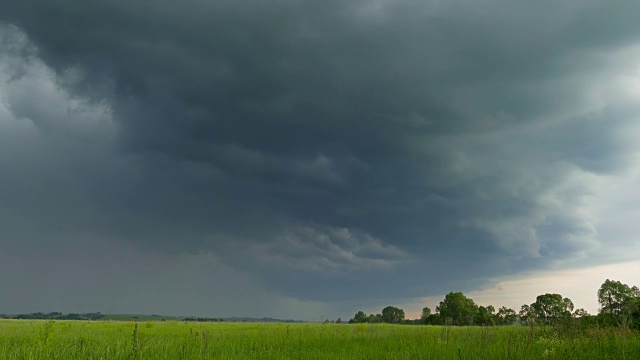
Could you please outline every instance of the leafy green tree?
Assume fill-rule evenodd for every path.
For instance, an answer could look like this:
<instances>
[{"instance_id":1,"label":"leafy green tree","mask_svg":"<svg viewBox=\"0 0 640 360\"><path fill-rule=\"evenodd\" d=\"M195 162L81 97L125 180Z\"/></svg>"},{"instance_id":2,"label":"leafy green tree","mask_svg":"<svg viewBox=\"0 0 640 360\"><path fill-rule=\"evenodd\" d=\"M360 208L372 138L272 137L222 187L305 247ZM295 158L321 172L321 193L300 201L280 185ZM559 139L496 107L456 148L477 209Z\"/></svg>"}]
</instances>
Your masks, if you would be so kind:
<instances>
[{"instance_id":1,"label":"leafy green tree","mask_svg":"<svg viewBox=\"0 0 640 360\"><path fill-rule=\"evenodd\" d=\"M526 324L535 323L535 319L534 312L530 305L525 304L523 305L522 305L520 310L519 312L520 320L521 322Z\"/></svg>"},{"instance_id":2,"label":"leafy green tree","mask_svg":"<svg viewBox=\"0 0 640 360\"><path fill-rule=\"evenodd\" d=\"M353 318L349 320L349 323L363 323L367 321L367 315L362 311L358 311Z\"/></svg>"},{"instance_id":3,"label":"leafy green tree","mask_svg":"<svg viewBox=\"0 0 640 360\"><path fill-rule=\"evenodd\" d=\"M366 318L365 322L370 323L382 323L383 321L382 315L380 314L371 314Z\"/></svg>"},{"instance_id":4,"label":"leafy green tree","mask_svg":"<svg viewBox=\"0 0 640 360\"><path fill-rule=\"evenodd\" d=\"M478 311L478 307L473 300L467 297L461 292L451 292L446 295L444 300L440 302L436 309L445 322L455 325L472 325Z\"/></svg>"},{"instance_id":5,"label":"leafy green tree","mask_svg":"<svg viewBox=\"0 0 640 360\"><path fill-rule=\"evenodd\" d=\"M629 326L633 321L635 312L640 312L640 291L636 286L630 287L626 284L620 282L607 279L601 286L598 292L598 301L600 305L599 316L607 323L612 323L616 325Z\"/></svg>"},{"instance_id":6,"label":"leafy green tree","mask_svg":"<svg viewBox=\"0 0 640 360\"><path fill-rule=\"evenodd\" d=\"M403 310L399 308L391 306L386 306L382 311L382 321L386 323L395 324L401 323L404 319L405 318L405 314Z\"/></svg>"},{"instance_id":7,"label":"leafy green tree","mask_svg":"<svg viewBox=\"0 0 640 360\"><path fill-rule=\"evenodd\" d=\"M491 325L495 325L495 308L491 305L486 307L482 306L479 306L478 310L475 317L475 324L482 325L486 326Z\"/></svg>"},{"instance_id":8,"label":"leafy green tree","mask_svg":"<svg viewBox=\"0 0 640 360\"><path fill-rule=\"evenodd\" d=\"M428 325L442 325L443 323L442 319L439 313L434 313L436 314L430 314L423 323L423 324Z\"/></svg>"},{"instance_id":9,"label":"leafy green tree","mask_svg":"<svg viewBox=\"0 0 640 360\"><path fill-rule=\"evenodd\" d=\"M510 325L514 324L517 320L517 315L515 311L513 309L502 306L498 311L496 315L497 323L500 325Z\"/></svg>"},{"instance_id":10,"label":"leafy green tree","mask_svg":"<svg viewBox=\"0 0 640 360\"><path fill-rule=\"evenodd\" d=\"M564 298L559 294L555 294L545 293L547 294L537 296L535 304L534 302L530 307L533 311L534 315L537 319L539 321L544 324L553 324L558 322L558 321L571 318L571 315L574 308L573 302L569 298Z\"/></svg>"},{"instance_id":11,"label":"leafy green tree","mask_svg":"<svg viewBox=\"0 0 640 360\"><path fill-rule=\"evenodd\" d=\"M580 309L576 309L573 314L576 324L580 325L583 328L588 328L593 326L596 325L597 318L588 313L585 309L581 308Z\"/></svg>"},{"instance_id":12,"label":"leafy green tree","mask_svg":"<svg viewBox=\"0 0 640 360\"><path fill-rule=\"evenodd\" d=\"M422 310L420 321L423 324L427 324L428 322L428 320L431 314L431 309L428 307L424 307Z\"/></svg>"},{"instance_id":13,"label":"leafy green tree","mask_svg":"<svg viewBox=\"0 0 640 360\"><path fill-rule=\"evenodd\" d=\"M590 315L585 309L581 308L580 309L576 309L573 314L574 317L577 318L581 318L590 316Z\"/></svg>"},{"instance_id":14,"label":"leafy green tree","mask_svg":"<svg viewBox=\"0 0 640 360\"><path fill-rule=\"evenodd\" d=\"M343 323L341 318L340 317L334 322L337 324L341 324Z\"/></svg>"},{"instance_id":15,"label":"leafy green tree","mask_svg":"<svg viewBox=\"0 0 640 360\"><path fill-rule=\"evenodd\" d=\"M617 316L622 315L628 302L633 296L631 288L626 284L620 282L607 279L601 286L598 292L598 301L600 305L600 313L611 314Z\"/></svg>"}]
</instances>

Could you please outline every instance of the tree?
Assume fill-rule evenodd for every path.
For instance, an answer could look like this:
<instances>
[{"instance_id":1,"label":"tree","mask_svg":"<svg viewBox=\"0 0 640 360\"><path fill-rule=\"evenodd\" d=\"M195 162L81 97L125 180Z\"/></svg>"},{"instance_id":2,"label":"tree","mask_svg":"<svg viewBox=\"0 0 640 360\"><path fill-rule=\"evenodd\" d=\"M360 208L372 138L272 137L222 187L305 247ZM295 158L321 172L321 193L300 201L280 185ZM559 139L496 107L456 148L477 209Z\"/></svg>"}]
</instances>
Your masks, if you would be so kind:
<instances>
[{"instance_id":1,"label":"tree","mask_svg":"<svg viewBox=\"0 0 640 360\"><path fill-rule=\"evenodd\" d=\"M335 323L338 324L342 324L342 321L340 317L338 318L337 319Z\"/></svg>"},{"instance_id":2,"label":"tree","mask_svg":"<svg viewBox=\"0 0 640 360\"><path fill-rule=\"evenodd\" d=\"M441 325L443 324L442 319L439 313L434 313L436 314L430 314L423 322L423 324L434 325Z\"/></svg>"},{"instance_id":3,"label":"tree","mask_svg":"<svg viewBox=\"0 0 640 360\"><path fill-rule=\"evenodd\" d=\"M611 314L619 317L623 312L626 304L633 295L631 289L628 285L624 284L619 281L615 281L606 279L598 291L598 301L600 305L600 313Z\"/></svg>"},{"instance_id":4,"label":"tree","mask_svg":"<svg viewBox=\"0 0 640 360\"><path fill-rule=\"evenodd\" d=\"M574 311L573 316L577 318L581 318L590 316L590 315L585 309L581 308Z\"/></svg>"},{"instance_id":5,"label":"tree","mask_svg":"<svg viewBox=\"0 0 640 360\"><path fill-rule=\"evenodd\" d=\"M491 305L486 307L482 306L479 307L475 317L475 323L479 325L494 325L495 323L494 316L495 308Z\"/></svg>"},{"instance_id":6,"label":"tree","mask_svg":"<svg viewBox=\"0 0 640 360\"><path fill-rule=\"evenodd\" d=\"M527 324L531 323L535 323L535 318L533 312L530 305L525 304L521 306L521 310L519 311L520 321L523 323Z\"/></svg>"},{"instance_id":7,"label":"tree","mask_svg":"<svg viewBox=\"0 0 640 360\"><path fill-rule=\"evenodd\" d=\"M569 298L564 298L559 294L552 294L548 293L543 295L538 296L535 303L531 304L530 308L537 319L544 324L554 324L561 320L571 318L571 313L574 308L573 302Z\"/></svg>"},{"instance_id":8,"label":"tree","mask_svg":"<svg viewBox=\"0 0 640 360\"><path fill-rule=\"evenodd\" d=\"M399 308L391 306L386 306L382 311L382 321L386 323L395 324L400 323L404 320L405 316L405 314L403 310Z\"/></svg>"},{"instance_id":9,"label":"tree","mask_svg":"<svg viewBox=\"0 0 640 360\"><path fill-rule=\"evenodd\" d=\"M617 325L627 326L630 325L635 313L639 311L640 295L640 291L636 286L630 287L626 284L620 282L607 279L601 286L598 292L598 301L600 305L600 317Z\"/></svg>"},{"instance_id":10,"label":"tree","mask_svg":"<svg viewBox=\"0 0 640 360\"><path fill-rule=\"evenodd\" d=\"M445 323L449 323L455 325L468 325L473 324L474 319L478 310L478 307L472 299L468 298L461 292L451 292L444 297L446 298L435 308L440 314L440 315L445 321Z\"/></svg>"},{"instance_id":11,"label":"tree","mask_svg":"<svg viewBox=\"0 0 640 360\"><path fill-rule=\"evenodd\" d=\"M365 322L370 323L381 323L383 322L382 315L380 314L371 314L366 318Z\"/></svg>"},{"instance_id":12,"label":"tree","mask_svg":"<svg viewBox=\"0 0 640 360\"><path fill-rule=\"evenodd\" d=\"M502 306L498 311L496 315L497 321L499 325L511 325L515 323L517 319L517 315L515 311L513 309Z\"/></svg>"},{"instance_id":13,"label":"tree","mask_svg":"<svg viewBox=\"0 0 640 360\"><path fill-rule=\"evenodd\" d=\"M431 314L431 309L428 307L424 307L422 310L420 321L423 324L427 324L430 316Z\"/></svg>"},{"instance_id":14,"label":"tree","mask_svg":"<svg viewBox=\"0 0 640 360\"><path fill-rule=\"evenodd\" d=\"M362 311L358 311L353 318L349 320L349 323L362 323L366 322L367 318L366 314Z\"/></svg>"}]
</instances>

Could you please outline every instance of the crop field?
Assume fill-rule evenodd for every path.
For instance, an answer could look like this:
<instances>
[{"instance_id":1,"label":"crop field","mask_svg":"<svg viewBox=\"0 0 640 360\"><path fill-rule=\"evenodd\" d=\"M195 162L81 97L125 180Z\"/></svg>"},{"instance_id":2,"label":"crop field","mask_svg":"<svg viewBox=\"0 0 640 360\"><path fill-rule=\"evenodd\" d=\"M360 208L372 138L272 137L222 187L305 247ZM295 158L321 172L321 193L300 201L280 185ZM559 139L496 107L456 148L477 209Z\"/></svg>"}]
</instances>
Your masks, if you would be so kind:
<instances>
[{"instance_id":1,"label":"crop field","mask_svg":"<svg viewBox=\"0 0 640 360\"><path fill-rule=\"evenodd\" d=\"M161 322L144 322L92 321L0 320L0 359L238 359L500 359L640 359L640 333L616 328L577 330L519 326L485 327L412 326L377 324L278 324L256 323L190 323L173 321Z\"/></svg>"}]
</instances>

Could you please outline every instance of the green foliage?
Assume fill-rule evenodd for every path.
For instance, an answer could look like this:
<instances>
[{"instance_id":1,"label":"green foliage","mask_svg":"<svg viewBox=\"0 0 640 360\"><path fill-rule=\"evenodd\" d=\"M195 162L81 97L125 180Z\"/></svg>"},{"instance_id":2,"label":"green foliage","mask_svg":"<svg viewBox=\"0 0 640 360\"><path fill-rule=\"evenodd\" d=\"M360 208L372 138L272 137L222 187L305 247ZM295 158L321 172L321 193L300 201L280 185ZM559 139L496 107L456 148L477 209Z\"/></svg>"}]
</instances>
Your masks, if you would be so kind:
<instances>
[{"instance_id":1,"label":"green foliage","mask_svg":"<svg viewBox=\"0 0 640 360\"><path fill-rule=\"evenodd\" d=\"M519 315L521 323L526 324L530 324L535 323L535 316L533 310L530 305L524 304L523 306L522 304L520 311L519 310Z\"/></svg>"},{"instance_id":2,"label":"green foliage","mask_svg":"<svg viewBox=\"0 0 640 360\"><path fill-rule=\"evenodd\" d=\"M359 311L355 314L353 318L349 320L349 324L368 323L374 324L379 323L400 324L404 322L405 315L403 310L399 308L391 306L383 308L382 314L371 314L367 316L363 311Z\"/></svg>"},{"instance_id":3,"label":"green foliage","mask_svg":"<svg viewBox=\"0 0 640 360\"><path fill-rule=\"evenodd\" d=\"M574 305L570 299L564 298L559 294L555 294L546 293L546 294L537 296L536 301L529 308L529 317L533 316L540 324L555 324L571 318Z\"/></svg>"},{"instance_id":4,"label":"green foliage","mask_svg":"<svg viewBox=\"0 0 640 360\"><path fill-rule=\"evenodd\" d=\"M585 309L581 308L580 309L576 309L573 314L575 318L582 318L589 317L590 315Z\"/></svg>"},{"instance_id":5,"label":"green foliage","mask_svg":"<svg viewBox=\"0 0 640 360\"><path fill-rule=\"evenodd\" d=\"M496 321L497 325L512 325L516 323L517 319L517 315L515 311L516 310L503 306L501 307L500 307L496 315Z\"/></svg>"},{"instance_id":6,"label":"green foliage","mask_svg":"<svg viewBox=\"0 0 640 360\"><path fill-rule=\"evenodd\" d=\"M478 307L473 300L467 297L461 292L451 292L446 295L444 300L440 302L436 309L440 314L441 318L444 318L445 324L460 325L472 325L478 311Z\"/></svg>"},{"instance_id":7,"label":"green foliage","mask_svg":"<svg viewBox=\"0 0 640 360\"><path fill-rule=\"evenodd\" d=\"M140 345L138 333L138 324L136 323L135 322L134 326L132 338L132 348L131 352L133 360L134 359L138 359L140 355Z\"/></svg>"},{"instance_id":8,"label":"green foliage","mask_svg":"<svg viewBox=\"0 0 640 360\"><path fill-rule=\"evenodd\" d=\"M367 321L367 315L362 311L358 311L354 316L353 318L349 320L349 323L353 324L354 323L363 323Z\"/></svg>"},{"instance_id":9,"label":"green foliage","mask_svg":"<svg viewBox=\"0 0 640 360\"><path fill-rule=\"evenodd\" d=\"M33 319L62 320L98 320L104 318L104 315L98 312L96 313L87 313L79 314L75 313L63 314L60 312L52 312L48 313L38 312L33 313L20 314L9 316L7 315L1 316L2 318L23 319Z\"/></svg>"},{"instance_id":10,"label":"green foliage","mask_svg":"<svg viewBox=\"0 0 640 360\"><path fill-rule=\"evenodd\" d=\"M367 318L365 322L374 324L375 323L382 323L383 321L382 315L380 314L370 314Z\"/></svg>"},{"instance_id":11,"label":"green foliage","mask_svg":"<svg viewBox=\"0 0 640 360\"><path fill-rule=\"evenodd\" d=\"M431 314L426 318L425 325L441 325L443 324L443 320L439 313L434 313L436 314Z\"/></svg>"},{"instance_id":12,"label":"green foliage","mask_svg":"<svg viewBox=\"0 0 640 360\"><path fill-rule=\"evenodd\" d=\"M50 341L53 335L53 327L55 322L53 321L47 321L47 322L43 324L39 332L39 342L41 345L46 347Z\"/></svg>"},{"instance_id":13,"label":"green foliage","mask_svg":"<svg viewBox=\"0 0 640 360\"><path fill-rule=\"evenodd\" d=\"M620 282L607 279L601 286L598 292L598 300L600 307L599 318L602 324L636 328L640 327L640 291L637 286L630 287L626 284Z\"/></svg>"},{"instance_id":14,"label":"green foliage","mask_svg":"<svg viewBox=\"0 0 640 360\"><path fill-rule=\"evenodd\" d=\"M424 307L422 310L420 319L422 324L428 324L429 318L431 314L431 309L428 307Z\"/></svg>"},{"instance_id":15,"label":"green foliage","mask_svg":"<svg viewBox=\"0 0 640 360\"><path fill-rule=\"evenodd\" d=\"M382 321L386 323L393 324L398 324L402 322L405 318L405 314L403 310L399 308L391 306L386 306L382 311Z\"/></svg>"},{"instance_id":16,"label":"green foliage","mask_svg":"<svg viewBox=\"0 0 640 360\"><path fill-rule=\"evenodd\" d=\"M187 323L179 321L156 322L153 327L137 326L129 322L99 321L58 321L49 324L45 321L32 321L0 320L0 358L4 360L35 359L79 360L94 359L127 360L136 359L187 359L191 360L214 359L456 359L640 359L640 333L618 328L589 328L585 329L515 326L493 327L407 326L383 324L338 325L334 324L229 323ZM46 344L40 340L45 332L49 333Z\"/></svg>"},{"instance_id":17,"label":"green foliage","mask_svg":"<svg viewBox=\"0 0 640 360\"><path fill-rule=\"evenodd\" d=\"M479 306L475 317L475 324L480 325L486 326L491 325L495 325L495 308L491 305L486 307L482 306Z\"/></svg>"}]
</instances>

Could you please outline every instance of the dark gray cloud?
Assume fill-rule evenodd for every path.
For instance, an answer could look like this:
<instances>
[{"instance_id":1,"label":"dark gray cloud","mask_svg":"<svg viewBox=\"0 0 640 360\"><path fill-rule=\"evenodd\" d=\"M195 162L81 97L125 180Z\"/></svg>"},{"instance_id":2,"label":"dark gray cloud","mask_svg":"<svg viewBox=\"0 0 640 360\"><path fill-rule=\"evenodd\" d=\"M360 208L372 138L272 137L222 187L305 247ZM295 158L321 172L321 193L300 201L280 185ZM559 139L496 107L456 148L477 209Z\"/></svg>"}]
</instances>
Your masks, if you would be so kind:
<instances>
[{"instance_id":1,"label":"dark gray cloud","mask_svg":"<svg viewBox=\"0 0 640 360\"><path fill-rule=\"evenodd\" d=\"M620 136L637 120L637 56L640 28L633 15L640 11L637 2L539 2L524 5L500 0L478 3L433 1L327 2L155 2L153 6L137 1L1 1L3 99L2 148L0 185L2 237L12 251L74 243L93 237L132 246L142 252L168 255L211 253L229 269L250 274L269 291L306 300L331 301L419 297L459 288L481 287L493 277L585 259L604 261L593 253L607 244L590 209L599 179L627 174L637 163L635 142Z\"/></svg>"}]
</instances>

